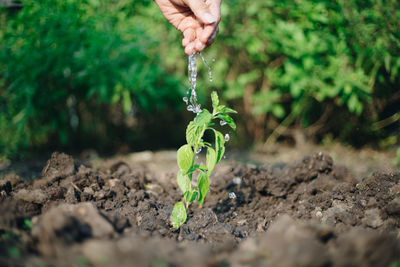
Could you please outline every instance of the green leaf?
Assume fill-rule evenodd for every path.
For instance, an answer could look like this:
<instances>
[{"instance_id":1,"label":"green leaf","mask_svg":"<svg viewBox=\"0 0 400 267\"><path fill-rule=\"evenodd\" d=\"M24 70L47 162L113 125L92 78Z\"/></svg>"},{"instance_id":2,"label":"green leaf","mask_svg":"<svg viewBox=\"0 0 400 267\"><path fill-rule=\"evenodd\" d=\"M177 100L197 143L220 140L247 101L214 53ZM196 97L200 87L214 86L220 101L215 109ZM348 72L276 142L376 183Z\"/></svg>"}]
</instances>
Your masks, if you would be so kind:
<instances>
[{"instance_id":1,"label":"green leaf","mask_svg":"<svg viewBox=\"0 0 400 267\"><path fill-rule=\"evenodd\" d=\"M209 183L209 177L206 173L202 172L200 172L198 178L198 183L199 193L198 202L200 206L203 204L206 194L208 193L210 181Z\"/></svg>"},{"instance_id":2,"label":"green leaf","mask_svg":"<svg viewBox=\"0 0 400 267\"><path fill-rule=\"evenodd\" d=\"M201 141L200 146L205 147L203 146L210 147L211 147L211 143L207 142L202 142Z\"/></svg>"},{"instance_id":3,"label":"green leaf","mask_svg":"<svg viewBox=\"0 0 400 267\"><path fill-rule=\"evenodd\" d=\"M207 169L207 173L209 176L212 172L217 162L217 155L214 149L210 147L208 149L207 147L206 162Z\"/></svg>"},{"instance_id":4,"label":"green leaf","mask_svg":"<svg viewBox=\"0 0 400 267\"><path fill-rule=\"evenodd\" d=\"M204 109L196 116L195 120L194 118L194 123L199 126L208 125L211 121L213 117L208 110Z\"/></svg>"},{"instance_id":5,"label":"green leaf","mask_svg":"<svg viewBox=\"0 0 400 267\"><path fill-rule=\"evenodd\" d=\"M272 109L272 113L275 117L279 118L283 118L285 115L285 111L282 105L278 104L274 105L273 105Z\"/></svg>"},{"instance_id":6,"label":"green leaf","mask_svg":"<svg viewBox=\"0 0 400 267\"><path fill-rule=\"evenodd\" d=\"M183 193L184 193L190 190L191 186L191 181L185 171L181 170L179 170L177 174L177 182L179 187Z\"/></svg>"},{"instance_id":7,"label":"green leaf","mask_svg":"<svg viewBox=\"0 0 400 267\"><path fill-rule=\"evenodd\" d=\"M195 122L191 121L187 127L186 130L186 139L187 143L193 146L195 142L196 138L196 131L198 128L198 126L193 123Z\"/></svg>"},{"instance_id":8,"label":"green leaf","mask_svg":"<svg viewBox=\"0 0 400 267\"><path fill-rule=\"evenodd\" d=\"M225 106L226 105L221 105L216 108L216 113L223 113L227 114L228 113L232 113L236 114L238 112L234 110Z\"/></svg>"},{"instance_id":9,"label":"green leaf","mask_svg":"<svg viewBox=\"0 0 400 267\"><path fill-rule=\"evenodd\" d=\"M193 189L195 190L185 192L184 197L186 202L191 202L195 201L195 200L197 197L198 193L196 189Z\"/></svg>"},{"instance_id":10,"label":"green leaf","mask_svg":"<svg viewBox=\"0 0 400 267\"><path fill-rule=\"evenodd\" d=\"M217 110L217 108L219 104L219 99L217 94L214 90L211 95L212 102L212 106L214 110Z\"/></svg>"},{"instance_id":11,"label":"green leaf","mask_svg":"<svg viewBox=\"0 0 400 267\"><path fill-rule=\"evenodd\" d=\"M188 126L186 130L186 140L189 145L194 146L195 146L196 143L198 143L202 136L206 128L206 125L202 125L200 126L191 121Z\"/></svg>"},{"instance_id":12,"label":"green leaf","mask_svg":"<svg viewBox=\"0 0 400 267\"><path fill-rule=\"evenodd\" d=\"M122 93L122 104L123 110L125 114L129 113L132 107L132 103L131 96L129 90L124 90Z\"/></svg>"},{"instance_id":13,"label":"green leaf","mask_svg":"<svg viewBox=\"0 0 400 267\"><path fill-rule=\"evenodd\" d=\"M184 223L186 222L187 216L185 206L183 202L179 202L175 204L172 213L172 223L174 228L177 229Z\"/></svg>"},{"instance_id":14,"label":"green leaf","mask_svg":"<svg viewBox=\"0 0 400 267\"><path fill-rule=\"evenodd\" d=\"M188 175L192 174L193 173L198 169L196 165L194 165L185 173Z\"/></svg>"},{"instance_id":15,"label":"green leaf","mask_svg":"<svg viewBox=\"0 0 400 267\"><path fill-rule=\"evenodd\" d=\"M190 145L184 145L180 147L177 152L177 160L179 168L184 171L187 172L190 168L192 164L193 160L193 153L192 149Z\"/></svg>"},{"instance_id":16,"label":"green leaf","mask_svg":"<svg viewBox=\"0 0 400 267\"><path fill-rule=\"evenodd\" d=\"M220 113L224 111L223 110L227 107L225 105L221 105L216 108L216 113Z\"/></svg>"},{"instance_id":17,"label":"green leaf","mask_svg":"<svg viewBox=\"0 0 400 267\"><path fill-rule=\"evenodd\" d=\"M223 146L221 149L220 156L218 156L217 161L217 163L221 160L223 156L225 151L225 147Z\"/></svg>"},{"instance_id":18,"label":"green leaf","mask_svg":"<svg viewBox=\"0 0 400 267\"><path fill-rule=\"evenodd\" d=\"M237 111L234 110L230 108L226 107L225 107L221 109L221 112L226 113L232 113L237 114Z\"/></svg>"},{"instance_id":19,"label":"green leaf","mask_svg":"<svg viewBox=\"0 0 400 267\"><path fill-rule=\"evenodd\" d=\"M31 229L33 226L33 224L31 220L27 219L25 219L24 222L24 227L27 229Z\"/></svg>"},{"instance_id":20,"label":"green leaf","mask_svg":"<svg viewBox=\"0 0 400 267\"><path fill-rule=\"evenodd\" d=\"M221 113L217 115L217 118L219 118L224 121L234 130L236 130L236 125L233 119L228 115L224 113Z\"/></svg>"},{"instance_id":21,"label":"green leaf","mask_svg":"<svg viewBox=\"0 0 400 267\"><path fill-rule=\"evenodd\" d=\"M350 111L357 114L358 115L360 115L362 112L363 107L362 103L358 98L356 94L351 94L351 95L347 103L348 107Z\"/></svg>"},{"instance_id":22,"label":"green leaf","mask_svg":"<svg viewBox=\"0 0 400 267\"><path fill-rule=\"evenodd\" d=\"M215 136L215 145L217 157L217 163L222 159L225 149L224 145L225 141L224 136L218 131L214 130Z\"/></svg>"}]
</instances>

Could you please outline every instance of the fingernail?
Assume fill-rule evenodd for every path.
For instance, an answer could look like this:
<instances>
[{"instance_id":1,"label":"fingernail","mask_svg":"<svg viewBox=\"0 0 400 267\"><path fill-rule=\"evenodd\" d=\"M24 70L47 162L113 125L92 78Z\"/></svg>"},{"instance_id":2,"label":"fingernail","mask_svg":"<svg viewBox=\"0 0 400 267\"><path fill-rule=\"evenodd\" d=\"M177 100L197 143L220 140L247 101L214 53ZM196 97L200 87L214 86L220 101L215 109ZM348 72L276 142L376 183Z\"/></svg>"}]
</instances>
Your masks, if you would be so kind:
<instances>
[{"instance_id":1,"label":"fingernail","mask_svg":"<svg viewBox=\"0 0 400 267\"><path fill-rule=\"evenodd\" d=\"M206 13L204 16L204 18L205 22L211 24L216 22L216 20L210 13Z\"/></svg>"}]
</instances>

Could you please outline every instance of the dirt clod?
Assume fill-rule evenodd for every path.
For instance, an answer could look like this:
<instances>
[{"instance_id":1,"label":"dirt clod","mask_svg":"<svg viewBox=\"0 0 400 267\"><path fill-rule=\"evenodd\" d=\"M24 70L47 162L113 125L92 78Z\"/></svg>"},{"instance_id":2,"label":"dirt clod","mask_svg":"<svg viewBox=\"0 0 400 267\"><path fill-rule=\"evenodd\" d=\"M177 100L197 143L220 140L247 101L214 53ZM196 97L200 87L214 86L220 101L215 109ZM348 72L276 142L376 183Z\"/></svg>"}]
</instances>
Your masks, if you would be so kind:
<instances>
[{"instance_id":1,"label":"dirt clod","mask_svg":"<svg viewBox=\"0 0 400 267\"><path fill-rule=\"evenodd\" d=\"M110 237L114 232L113 226L103 217L91 203L84 202L75 205L71 204L63 204L51 209L39 217L32 229L32 235L38 245L38 248L41 253L48 256L55 256L63 254L63 246L69 245L78 242L78 243L88 238L93 238ZM53 244L59 244L59 246L53 246Z\"/></svg>"},{"instance_id":2,"label":"dirt clod","mask_svg":"<svg viewBox=\"0 0 400 267\"><path fill-rule=\"evenodd\" d=\"M40 204L42 204L47 200L47 196L43 191L39 189L35 189L31 191L29 191L25 189L21 189L15 193L14 198L18 200L23 200L29 202Z\"/></svg>"}]
</instances>

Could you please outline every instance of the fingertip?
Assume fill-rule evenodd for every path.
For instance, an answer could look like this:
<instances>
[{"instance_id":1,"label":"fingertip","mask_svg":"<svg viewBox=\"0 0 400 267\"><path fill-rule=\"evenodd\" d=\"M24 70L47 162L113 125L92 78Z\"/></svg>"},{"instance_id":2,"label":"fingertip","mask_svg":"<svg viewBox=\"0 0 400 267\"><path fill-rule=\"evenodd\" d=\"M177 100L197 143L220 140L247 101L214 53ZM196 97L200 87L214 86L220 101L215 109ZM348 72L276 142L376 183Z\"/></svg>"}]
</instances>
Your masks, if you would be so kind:
<instances>
[{"instance_id":1,"label":"fingertip","mask_svg":"<svg viewBox=\"0 0 400 267\"><path fill-rule=\"evenodd\" d=\"M210 36L210 34L203 33L199 38L200 41L204 43L206 43Z\"/></svg>"},{"instance_id":2,"label":"fingertip","mask_svg":"<svg viewBox=\"0 0 400 267\"><path fill-rule=\"evenodd\" d=\"M185 47L185 53L189 55L194 53L194 46L195 46L194 42L190 43Z\"/></svg>"},{"instance_id":3,"label":"fingertip","mask_svg":"<svg viewBox=\"0 0 400 267\"><path fill-rule=\"evenodd\" d=\"M215 33L216 28L212 26L206 26L203 31L199 37L199 39L202 43L206 43L210 37L213 33L214 31Z\"/></svg>"},{"instance_id":4,"label":"fingertip","mask_svg":"<svg viewBox=\"0 0 400 267\"><path fill-rule=\"evenodd\" d=\"M186 40L185 42L186 44L181 43L184 45L184 46L195 40L196 33L194 29L190 28L188 28L183 32L184 38L182 39Z\"/></svg>"},{"instance_id":5,"label":"fingertip","mask_svg":"<svg viewBox=\"0 0 400 267\"><path fill-rule=\"evenodd\" d=\"M200 52L201 51L205 48L205 44L201 42L198 40L197 39L195 46L196 51Z\"/></svg>"},{"instance_id":6,"label":"fingertip","mask_svg":"<svg viewBox=\"0 0 400 267\"><path fill-rule=\"evenodd\" d=\"M194 53L194 49L191 49L185 48L185 54L190 55Z\"/></svg>"},{"instance_id":7,"label":"fingertip","mask_svg":"<svg viewBox=\"0 0 400 267\"><path fill-rule=\"evenodd\" d=\"M186 47L189 43L189 40L186 38L185 37L182 41L182 46Z\"/></svg>"}]
</instances>

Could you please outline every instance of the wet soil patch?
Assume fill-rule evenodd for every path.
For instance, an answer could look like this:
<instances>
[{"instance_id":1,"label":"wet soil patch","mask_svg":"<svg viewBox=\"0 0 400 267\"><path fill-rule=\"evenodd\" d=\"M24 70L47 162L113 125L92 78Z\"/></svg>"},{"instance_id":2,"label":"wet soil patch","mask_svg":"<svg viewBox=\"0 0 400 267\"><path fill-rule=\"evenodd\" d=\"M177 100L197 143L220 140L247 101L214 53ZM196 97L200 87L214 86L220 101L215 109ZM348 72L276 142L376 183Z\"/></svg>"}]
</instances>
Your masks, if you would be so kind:
<instances>
[{"instance_id":1,"label":"wet soil patch","mask_svg":"<svg viewBox=\"0 0 400 267\"><path fill-rule=\"evenodd\" d=\"M0 181L0 265L35 265L120 266L388 266L400 264L400 173L375 173L370 177L353 178L347 168L335 165L330 157L322 153L307 156L296 162L285 164L276 164L268 167L231 163L217 169L212 178L210 190L203 207L191 206L187 221L178 231L172 228L170 217L173 206L181 197L173 172L162 179L122 160L109 160L95 168L75 160L71 156L61 153L54 153L43 168L39 179L27 182L15 175L9 175Z\"/></svg>"}]
</instances>

